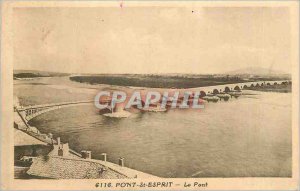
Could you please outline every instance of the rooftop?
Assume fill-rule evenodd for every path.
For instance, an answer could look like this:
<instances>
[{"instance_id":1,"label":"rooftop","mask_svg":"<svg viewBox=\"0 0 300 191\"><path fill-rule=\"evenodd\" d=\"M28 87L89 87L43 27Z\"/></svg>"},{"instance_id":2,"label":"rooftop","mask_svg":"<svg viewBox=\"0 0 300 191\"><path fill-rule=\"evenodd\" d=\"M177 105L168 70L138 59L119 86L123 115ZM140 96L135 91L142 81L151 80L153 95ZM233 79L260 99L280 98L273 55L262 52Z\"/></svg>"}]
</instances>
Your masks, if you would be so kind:
<instances>
[{"instance_id":1,"label":"rooftop","mask_svg":"<svg viewBox=\"0 0 300 191\"><path fill-rule=\"evenodd\" d=\"M82 159L69 158L56 156L46 156L42 157L39 157L34 160L33 163L27 173L31 175L39 177L43 177L57 179L95 179L99 178L104 179L115 179L128 178L128 177L111 169L106 167L99 163L88 160Z\"/></svg>"}]
</instances>

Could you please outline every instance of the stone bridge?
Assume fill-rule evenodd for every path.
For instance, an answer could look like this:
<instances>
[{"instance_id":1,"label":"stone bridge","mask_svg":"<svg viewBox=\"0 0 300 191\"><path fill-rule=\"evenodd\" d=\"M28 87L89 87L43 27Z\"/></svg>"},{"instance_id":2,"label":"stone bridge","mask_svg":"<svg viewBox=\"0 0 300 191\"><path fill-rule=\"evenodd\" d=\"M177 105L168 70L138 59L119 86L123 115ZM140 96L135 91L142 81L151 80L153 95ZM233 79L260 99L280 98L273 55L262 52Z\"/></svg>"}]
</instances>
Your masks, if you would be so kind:
<instances>
[{"instance_id":1,"label":"stone bridge","mask_svg":"<svg viewBox=\"0 0 300 191\"><path fill-rule=\"evenodd\" d=\"M46 104L30 106L26 106L24 107L17 104L14 107L15 111L16 111L21 115L23 119L27 122L37 116L50 111L62 108L78 105L89 104L93 104L95 100L87 100L85 101L61 102L61 103ZM218 94L220 92L229 92L235 90L241 90L247 88L269 85L273 85L285 83L290 83L290 81L285 80L283 81L262 81L252 82L240 83L230 84L211 86L195 88L188 89L191 90L196 91L200 91L202 96L204 96L208 93Z\"/></svg>"},{"instance_id":2,"label":"stone bridge","mask_svg":"<svg viewBox=\"0 0 300 191\"><path fill-rule=\"evenodd\" d=\"M240 90L249 88L254 87L259 87L269 85L274 85L278 84L291 83L291 81L287 80L283 80L279 81L263 81L249 82L241 83L229 84L210 86L194 88L189 89L195 91L200 91L202 96L204 94L211 93L216 94L222 92L229 92L235 90Z\"/></svg>"},{"instance_id":3,"label":"stone bridge","mask_svg":"<svg viewBox=\"0 0 300 191\"><path fill-rule=\"evenodd\" d=\"M94 100L87 100L85 101L80 101L68 102L64 102L49 104L45 104L29 106L24 106L26 107L20 106L15 106L15 110L21 115L26 122L27 122L37 116L50 111L63 108L72 106L79 105L93 104L94 102Z\"/></svg>"}]
</instances>

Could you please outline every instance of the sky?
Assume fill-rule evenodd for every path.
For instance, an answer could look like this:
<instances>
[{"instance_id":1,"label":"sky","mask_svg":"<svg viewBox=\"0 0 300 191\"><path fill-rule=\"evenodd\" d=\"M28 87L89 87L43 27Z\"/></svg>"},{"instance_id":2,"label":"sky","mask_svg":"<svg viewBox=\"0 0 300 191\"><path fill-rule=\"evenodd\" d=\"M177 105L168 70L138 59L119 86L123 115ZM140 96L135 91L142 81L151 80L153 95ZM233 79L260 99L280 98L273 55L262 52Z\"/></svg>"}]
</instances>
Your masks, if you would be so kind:
<instances>
[{"instance_id":1,"label":"sky","mask_svg":"<svg viewBox=\"0 0 300 191\"><path fill-rule=\"evenodd\" d=\"M290 54L291 46L289 9L284 7L176 7L127 7L121 7L67 8L15 8L13 14L13 25L14 69L38 70L47 71L77 73L191 73L195 74L224 73L249 67L260 67L290 73L291 67Z\"/></svg>"}]
</instances>

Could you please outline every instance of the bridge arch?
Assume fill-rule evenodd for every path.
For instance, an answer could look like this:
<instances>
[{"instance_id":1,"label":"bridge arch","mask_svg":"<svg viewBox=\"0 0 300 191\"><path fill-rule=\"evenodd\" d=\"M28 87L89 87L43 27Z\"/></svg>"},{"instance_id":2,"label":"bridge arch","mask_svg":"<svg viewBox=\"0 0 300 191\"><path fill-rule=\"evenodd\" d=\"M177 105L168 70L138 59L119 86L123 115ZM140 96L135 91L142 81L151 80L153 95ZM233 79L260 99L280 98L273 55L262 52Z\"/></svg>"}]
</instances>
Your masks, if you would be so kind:
<instances>
[{"instance_id":1,"label":"bridge arch","mask_svg":"<svg viewBox=\"0 0 300 191\"><path fill-rule=\"evenodd\" d=\"M224 92L230 92L230 89L227 85L224 90Z\"/></svg>"},{"instance_id":2,"label":"bridge arch","mask_svg":"<svg viewBox=\"0 0 300 191\"><path fill-rule=\"evenodd\" d=\"M205 91L200 91L200 96L199 97L201 98L205 96L206 96L206 95Z\"/></svg>"},{"instance_id":3,"label":"bridge arch","mask_svg":"<svg viewBox=\"0 0 300 191\"><path fill-rule=\"evenodd\" d=\"M214 89L213 92L213 94L218 94L219 92L219 90L218 89Z\"/></svg>"},{"instance_id":4,"label":"bridge arch","mask_svg":"<svg viewBox=\"0 0 300 191\"><path fill-rule=\"evenodd\" d=\"M240 89L240 87L238 85L234 87L234 91L235 90L239 91Z\"/></svg>"}]
</instances>

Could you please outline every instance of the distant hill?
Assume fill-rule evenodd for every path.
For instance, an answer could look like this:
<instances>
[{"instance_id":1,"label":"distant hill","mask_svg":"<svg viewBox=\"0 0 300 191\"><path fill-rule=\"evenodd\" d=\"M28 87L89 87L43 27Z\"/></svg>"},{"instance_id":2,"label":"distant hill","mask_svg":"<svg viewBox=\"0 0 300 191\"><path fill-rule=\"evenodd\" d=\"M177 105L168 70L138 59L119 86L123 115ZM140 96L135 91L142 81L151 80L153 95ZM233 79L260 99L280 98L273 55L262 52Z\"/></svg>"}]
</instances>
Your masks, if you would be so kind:
<instances>
[{"instance_id":1,"label":"distant hill","mask_svg":"<svg viewBox=\"0 0 300 191\"><path fill-rule=\"evenodd\" d=\"M227 73L228 74L235 75L239 74L256 75L264 75L262 76L269 75L287 75L287 73L285 72L283 72L275 70L265 68L255 67L248 67L246 68L245 68L237 70L232 71Z\"/></svg>"}]
</instances>

